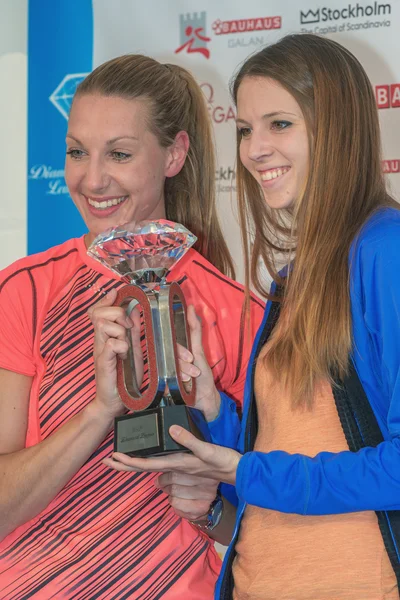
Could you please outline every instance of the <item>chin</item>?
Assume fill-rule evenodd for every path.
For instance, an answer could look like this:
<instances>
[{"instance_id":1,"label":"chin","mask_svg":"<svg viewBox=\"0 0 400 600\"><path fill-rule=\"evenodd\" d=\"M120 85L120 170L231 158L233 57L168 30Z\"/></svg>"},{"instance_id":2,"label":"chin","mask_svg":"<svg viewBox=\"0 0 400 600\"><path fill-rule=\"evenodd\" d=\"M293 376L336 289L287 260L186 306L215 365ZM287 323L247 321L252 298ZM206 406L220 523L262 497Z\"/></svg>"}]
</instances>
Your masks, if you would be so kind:
<instances>
[{"instance_id":1,"label":"chin","mask_svg":"<svg viewBox=\"0 0 400 600\"><path fill-rule=\"evenodd\" d=\"M273 198L265 196L265 200L267 205L272 209L279 210L287 210L291 209L294 205L294 201L292 198L288 197L282 198L283 197L277 198Z\"/></svg>"}]
</instances>

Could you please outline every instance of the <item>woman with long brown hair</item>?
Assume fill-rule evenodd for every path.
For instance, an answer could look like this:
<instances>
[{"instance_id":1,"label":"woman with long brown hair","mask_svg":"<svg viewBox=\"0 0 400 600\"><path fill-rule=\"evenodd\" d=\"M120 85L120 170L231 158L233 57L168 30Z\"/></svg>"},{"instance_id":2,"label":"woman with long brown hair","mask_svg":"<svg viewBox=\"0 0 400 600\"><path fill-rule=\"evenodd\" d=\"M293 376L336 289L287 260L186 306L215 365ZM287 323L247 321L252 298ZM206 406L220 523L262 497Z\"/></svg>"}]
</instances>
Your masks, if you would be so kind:
<instances>
[{"instance_id":1,"label":"woman with long brown hair","mask_svg":"<svg viewBox=\"0 0 400 600\"><path fill-rule=\"evenodd\" d=\"M99 66L79 86L69 115L65 177L72 199L86 223L88 234L36 255L25 257L0 274L0 598L4 600L66 598L151 600L188 598L203 600L211 599L221 563L212 540L227 541L230 532L229 507L226 501L224 519L208 519L209 506L216 500L218 481L183 475L173 477L174 499L171 505L161 487L172 480L167 473L157 483L154 475L119 474L106 468L101 460L112 452L114 418L125 411L116 387L116 360L127 353L127 331L132 325L122 308L113 305L122 280L87 254L88 246L100 232L134 221L167 219L181 223L197 235L198 240L168 277L179 281L187 300L195 305L202 321L206 353L219 389L241 401L253 335L246 325L244 288L228 277L233 274L232 261L220 228L215 205L215 166L211 124L202 91L190 73L174 64L162 64L147 56L125 55ZM252 328L261 322L264 304L252 297Z\"/></svg>"},{"instance_id":2,"label":"woman with long brown hair","mask_svg":"<svg viewBox=\"0 0 400 600\"><path fill-rule=\"evenodd\" d=\"M172 435L194 453L162 459L139 460L117 455L106 462L118 469L165 470L204 475L237 487L238 507L235 532L216 591L216 598L243 600L397 599L400 579L400 375L400 251L400 210L386 189L382 172L378 115L373 90L363 67L347 49L330 39L309 35L290 35L247 59L233 81L232 92L237 107L238 193L248 281L268 297L264 320L255 342L249 366L242 422L227 397L214 392L208 367L201 352L201 335L193 318L194 364L202 371L199 377L187 353L182 353L182 371L197 378L198 390L210 390L198 400L207 418L215 446L200 441L178 427ZM275 282L268 292L262 276L265 266Z\"/></svg>"}]
</instances>

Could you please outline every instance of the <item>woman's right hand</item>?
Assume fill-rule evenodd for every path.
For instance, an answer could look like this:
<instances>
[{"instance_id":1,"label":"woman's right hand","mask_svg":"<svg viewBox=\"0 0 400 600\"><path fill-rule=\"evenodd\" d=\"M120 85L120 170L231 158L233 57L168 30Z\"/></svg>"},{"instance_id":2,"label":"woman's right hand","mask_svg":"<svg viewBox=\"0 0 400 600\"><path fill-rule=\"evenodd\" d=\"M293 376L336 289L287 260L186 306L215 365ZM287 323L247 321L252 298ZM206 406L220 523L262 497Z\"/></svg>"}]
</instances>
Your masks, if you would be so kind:
<instances>
[{"instance_id":1,"label":"woman's right hand","mask_svg":"<svg viewBox=\"0 0 400 600\"><path fill-rule=\"evenodd\" d=\"M189 326L191 339L192 352L178 344L178 355L181 371L181 375L183 382L188 381L193 377L196 381L196 400L195 407L202 411L207 421L212 421L218 416L220 407L220 396L215 386L213 375L205 355L202 343L202 332L201 323L195 312L194 306L190 305L187 310L187 321Z\"/></svg>"},{"instance_id":2,"label":"woman's right hand","mask_svg":"<svg viewBox=\"0 0 400 600\"><path fill-rule=\"evenodd\" d=\"M94 327L94 356L96 383L96 395L93 401L98 409L111 418L123 414L126 409L119 396L117 388L117 356L124 360L127 356L129 347L126 331L132 327L133 323L122 307L113 306L117 295L117 289L112 289L109 293L88 311L89 317Z\"/></svg>"}]
</instances>

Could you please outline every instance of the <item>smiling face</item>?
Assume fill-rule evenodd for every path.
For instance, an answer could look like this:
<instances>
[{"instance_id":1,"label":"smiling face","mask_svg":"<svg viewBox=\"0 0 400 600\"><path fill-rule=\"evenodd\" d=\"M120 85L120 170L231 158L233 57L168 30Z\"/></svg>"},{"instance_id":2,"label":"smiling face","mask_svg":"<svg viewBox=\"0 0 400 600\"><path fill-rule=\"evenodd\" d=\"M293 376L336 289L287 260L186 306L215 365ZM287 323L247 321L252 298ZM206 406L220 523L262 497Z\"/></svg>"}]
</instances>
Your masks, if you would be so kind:
<instances>
[{"instance_id":1,"label":"smiling face","mask_svg":"<svg viewBox=\"0 0 400 600\"><path fill-rule=\"evenodd\" d=\"M70 114L67 137L67 152L65 170L65 179L71 195L89 230L86 243L91 243L96 235L111 227L119 226L130 221L165 218L164 186L165 178L177 174L184 163L188 145L187 133L181 132L172 146L165 148L161 147L156 136L148 128L149 113L143 99L127 99L97 95L81 95L74 100Z\"/></svg>"},{"instance_id":2,"label":"smiling face","mask_svg":"<svg viewBox=\"0 0 400 600\"><path fill-rule=\"evenodd\" d=\"M239 87L237 97L237 126L241 136L240 147L240 158L243 165L260 185L267 203L270 207L276 209L291 208L304 188L309 168L309 143L305 120L299 105L291 94L277 82L269 78L257 77L245 77Z\"/></svg>"}]
</instances>

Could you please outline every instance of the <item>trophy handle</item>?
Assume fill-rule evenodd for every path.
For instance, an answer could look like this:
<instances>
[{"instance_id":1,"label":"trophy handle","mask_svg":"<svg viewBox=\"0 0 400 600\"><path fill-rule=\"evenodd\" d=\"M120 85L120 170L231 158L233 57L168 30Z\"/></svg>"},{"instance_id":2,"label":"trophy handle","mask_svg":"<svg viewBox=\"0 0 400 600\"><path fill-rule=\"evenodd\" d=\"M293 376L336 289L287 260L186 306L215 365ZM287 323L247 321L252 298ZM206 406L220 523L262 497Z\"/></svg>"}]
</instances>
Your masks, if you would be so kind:
<instances>
[{"instance_id":1,"label":"trophy handle","mask_svg":"<svg viewBox=\"0 0 400 600\"><path fill-rule=\"evenodd\" d=\"M187 391L181 377L177 354L177 342L186 347L190 351L192 351L190 332L186 317L187 307L184 295L180 286L177 282L173 282L167 285L168 289L167 294L169 330L171 337L171 343L173 351L173 357L171 357L171 364L168 369L170 377L167 379L170 392L175 404L185 404L189 406L194 406L195 402L196 386L195 379L191 379L189 392ZM161 295L159 301L161 303Z\"/></svg>"},{"instance_id":2,"label":"trophy handle","mask_svg":"<svg viewBox=\"0 0 400 600\"><path fill-rule=\"evenodd\" d=\"M133 285L128 285L119 289L114 305L128 309L132 301L136 301L135 305L140 304L143 311L144 324L147 347L147 360L149 384L147 389L141 394L136 382L136 377L132 378L132 372L134 368L132 348L130 343L129 355L126 361L117 356L117 384L118 392L122 401L127 408L134 411L141 411L157 404L161 398L163 390L160 391L154 332L152 318L151 302L157 302L152 293L148 294L143 291L139 286ZM127 382L127 375L131 375L131 382Z\"/></svg>"}]
</instances>

